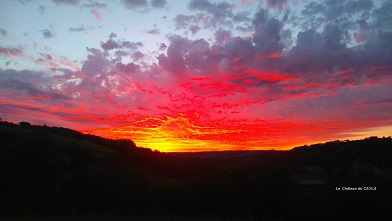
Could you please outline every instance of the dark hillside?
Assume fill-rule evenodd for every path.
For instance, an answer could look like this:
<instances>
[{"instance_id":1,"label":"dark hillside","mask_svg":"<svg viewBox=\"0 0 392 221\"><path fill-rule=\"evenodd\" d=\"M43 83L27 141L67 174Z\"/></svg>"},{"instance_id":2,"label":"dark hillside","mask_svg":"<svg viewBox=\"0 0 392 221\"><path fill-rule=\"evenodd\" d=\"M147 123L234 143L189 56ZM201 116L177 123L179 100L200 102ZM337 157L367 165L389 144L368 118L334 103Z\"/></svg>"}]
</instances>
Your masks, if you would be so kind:
<instances>
[{"instance_id":1,"label":"dark hillside","mask_svg":"<svg viewBox=\"0 0 392 221\"><path fill-rule=\"evenodd\" d=\"M355 219L386 220L389 196L392 192L392 138L381 138L373 137L356 141L335 141L315 145L298 147L288 151L238 151L183 153L162 153L138 147L130 140L113 140L85 134L65 128L36 126L23 121L18 125L2 121L0 125L0 216L5 217L44 217L86 215L125 216L137 214L142 216L167 217L217 217L221 219L306 220L350 220Z\"/></svg>"}]
</instances>

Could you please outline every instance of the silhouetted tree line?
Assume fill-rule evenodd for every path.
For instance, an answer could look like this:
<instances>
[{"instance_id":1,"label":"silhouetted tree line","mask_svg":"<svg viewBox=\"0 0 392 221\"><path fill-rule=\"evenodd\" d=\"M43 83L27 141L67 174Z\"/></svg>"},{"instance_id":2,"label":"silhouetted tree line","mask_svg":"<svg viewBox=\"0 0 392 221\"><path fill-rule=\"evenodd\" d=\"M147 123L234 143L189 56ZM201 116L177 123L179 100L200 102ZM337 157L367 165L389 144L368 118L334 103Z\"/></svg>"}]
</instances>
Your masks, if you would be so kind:
<instances>
[{"instance_id":1,"label":"silhouetted tree line","mask_svg":"<svg viewBox=\"0 0 392 221\"><path fill-rule=\"evenodd\" d=\"M19 125L1 120L0 125L0 215L5 216L45 216L71 214L131 214L183 216L199 217L204 216L215 216L225 218L261 218L267 220L285 219L290 220L350 220L357 217L373 220L385 218L388 204L383 203L391 193L392 180L388 168L392 168L392 139L372 137L358 141L337 141L295 148L289 151L253 151L190 153L162 153L145 148L137 147L133 141L107 139L92 135L87 135L65 128L32 125L23 121ZM297 185L291 175L310 165L323 168L327 176L327 184L319 188L308 190ZM352 186L376 186L378 191L357 192L353 191L337 192L334 187L343 185Z\"/></svg>"}]
</instances>

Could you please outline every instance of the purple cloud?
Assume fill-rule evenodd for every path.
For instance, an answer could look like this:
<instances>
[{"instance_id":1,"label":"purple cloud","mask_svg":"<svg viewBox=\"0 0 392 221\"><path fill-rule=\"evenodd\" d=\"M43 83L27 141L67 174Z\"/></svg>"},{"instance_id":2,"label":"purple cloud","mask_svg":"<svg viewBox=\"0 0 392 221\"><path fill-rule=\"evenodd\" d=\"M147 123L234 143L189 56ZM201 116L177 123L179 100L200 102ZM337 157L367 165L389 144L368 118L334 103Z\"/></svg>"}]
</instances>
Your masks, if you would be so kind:
<instances>
[{"instance_id":1,"label":"purple cloud","mask_svg":"<svg viewBox=\"0 0 392 221\"><path fill-rule=\"evenodd\" d=\"M129 9L135 10L140 9L144 9L148 6L148 2L145 0L121 0L122 4Z\"/></svg>"},{"instance_id":2,"label":"purple cloud","mask_svg":"<svg viewBox=\"0 0 392 221\"><path fill-rule=\"evenodd\" d=\"M260 11L256 13L255 18L253 22L255 30L252 40L256 47L257 53L264 55L269 55L275 53L279 53L283 50L283 46L281 42L280 33L284 24L278 20L274 18L269 18L265 10L261 9Z\"/></svg>"},{"instance_id":3,"label":"purple cloud","mask_svg":"<svg viewBox=\"0 0 392 221\"><path fill-rule=\"evenodd\" d=\"M267 4L268 9L269 8L280 9L286 8L285 7L289 4L290 0L266 0Z\"/></svg>"},{"instance_id":4,"label":"purple cloud","mask_svg":"<svg viewBox=\"0 0 392 221\"><path fill-rule=\"evenodd\" d=\"M215 36L217 44L222 44L227 42L231 39L232 35L231 31L230 30L226 30L220 29L219 30L215 32Z\"/></svg>"},{"instance_id":5,"label":"purple cloud","mask_svg":"<svg viewBox=\"0 0 392 221\"><path fill-rule=\"evenodd\" d=\"M151 5L153 6L151 7L158 8L163 8L167 5L167 1L165 0L152 0Z\"/></svg>"},{"instance_id":6,"label":"purple cloud","mask_svg":"<svg viewBox=\"0 0 392 221\"><path fill-rule=\"evenodd\" d=\"M146 30L145 32L148 34L155 35L159 35L160 34L160 30L157 28L153 28L155 29Z\"/></svg>"},{"instance_id":7,"label":"purple cloud","mask_svg":"<svg viewBox=\"0 0 392 221\"><path fill-rule=\"evenodd\" d=\"M80 0L52 0L55 4L60 5L60 4L67 5L72 5L77 6L79 4Z\"/></svg>"},{"instance_id":8,"label":"purple cloud","mask_svg":"<svg viewBox=\"0 0 392 221\"><path fill-rule=\"evenodd\" d=\"M191 30L192 35L195 35L200 29L201 28L197 25L191 25L189 28L190 32Z\"/></svg>"},{"instance_id":9,"label":"purple cloud","mask_svg":"<svg viewBox=\"0 0 392 221\"><path fill-rule=\"evenodd\" d=\"M120 48L131 50L135 50L143 46L142 42L131 42L123 40L113 40L118 36L114 33L111 33L109 37L110 39L105 42L101 42L101 47L105 50L107 51L115 49L122 49Z\"/></svg>"},{"instance_id":10,"label":"purple cloud","mask_svg":"<svg viewBox=\"0 0 392 221\"><path fill-rule=\"evenodd\" d=\"M188 6L190 10L196 10L206 12L213 16L212 22L215 23L213 24L224 21L227 18L233 17L233 13L232 11L233 5L231 5L225 2L219 3L211 3L210 1L206 0L192 0L189 4Z\"/></svg>"},{"instance_id":11,"label":"purple cloud","mask_svg":"<svg viewBox=\"0 0 392 221\"><path fill-rule=\"evenodd\" d=\"M44 38L52 38L56 36L56 34L50 30L48 29L43 29L45 30L41 30L42 34Z\"/></svg>"},{"instance_id":12,"label":"purple cloud","mask_svg":"<svg viewBox=\"0 0 392 221\"><path fill-rule=\"evenodd\" d=\"M93 2L88 3L82 4L83 7L88 8L97 8L102 9L107 7L107 5L103 3Z\"/></svg>"},{"instance_id":13,"label":"purple cloud","mask_svg":"<svg viewBox=\"0 0 392 221\"><path fill-rule=\"evenodd\" d=\"M82 26L79 27L75 28L69 28L69 31L72 32L83 32L87 30Z\"/></svg>"}]
</instances>

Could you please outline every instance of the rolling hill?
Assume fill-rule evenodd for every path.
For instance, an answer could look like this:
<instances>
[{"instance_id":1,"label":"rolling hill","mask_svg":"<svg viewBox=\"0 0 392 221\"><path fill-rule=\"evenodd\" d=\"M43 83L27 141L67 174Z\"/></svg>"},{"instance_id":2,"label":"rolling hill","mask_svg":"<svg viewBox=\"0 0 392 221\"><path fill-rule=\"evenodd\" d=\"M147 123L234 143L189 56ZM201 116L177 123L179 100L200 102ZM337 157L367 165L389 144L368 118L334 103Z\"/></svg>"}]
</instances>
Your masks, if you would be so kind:
<instances>
[{"instance_id":1,"label":"rolling hill","mask_svg":"<svg viewBox=\"0 0 392 221\"><path fill-rule=\"evenodd\" d=\"M287 220L318 219L331 220L350 219L357 217L375 220L386 218L387 204L382 203L392 191L392 137L382 138L373 137L355 141L333 141L322 144L298 147L288 151L238 151L179 153L163 153L144 148L138 147L131 140L113 140L85 134L65 128L32 125L26 122L18 124L1 121L0 126L0 214L5 217L26 216L45 216L101 214L123 215L138 214L147 216L218 217L222 219L230 218L275 220L280 219ZM370 187L365 191L338 191L337 188L360 188Z\"/></svg>"}]
</instances>

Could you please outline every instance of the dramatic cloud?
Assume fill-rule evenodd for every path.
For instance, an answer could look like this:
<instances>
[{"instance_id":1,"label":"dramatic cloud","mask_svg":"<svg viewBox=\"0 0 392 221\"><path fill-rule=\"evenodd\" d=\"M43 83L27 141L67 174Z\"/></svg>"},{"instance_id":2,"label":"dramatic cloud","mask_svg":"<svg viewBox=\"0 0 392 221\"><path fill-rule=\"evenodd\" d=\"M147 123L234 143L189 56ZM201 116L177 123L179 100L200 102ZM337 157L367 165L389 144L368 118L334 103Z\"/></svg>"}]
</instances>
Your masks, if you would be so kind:
<instances>
[{"instance_id":1,"label":"dramatic cloud","mask_svg":"<svg viewBox=\"0 0 392 221\"><path fill-rule=\"evenodd\" d=\"M256 47L257 52L263 56L267 56L276 53L281 53L283 46L280 40L281 40L280 33L282 29L283 25L280 21L274 18L269 18L265 10L261 9L260 11L256 13L253 23L255 30L252 40Z\"/></svg>"},{"instance_id":2,"label":"dramatic cloud","mask_svg":"<svg viewBox=\"0 0 392 221\"><path fill-rule=\"evenodd\" d=\"M39 39L30 44L6 41L17 37L3 34L5 43L0 47L0 56L6 58L0 69L0 106L4 119L25 120L59 126L69 126L86 132L113 138L129 138L135 140L138 145L166 151L227 149L286 149L296 145L340 139L356 138L373 135L386 135L391 133L392 51L391 3L367 0L337 1L333 0L313 1L269 0L228 2L222 1L193 0L188 3L157 1L122 0L120 9L112 27L102 26L91 17L90 10L98 9L108 16L114 7L110 2L103 4L92 1L72 2L88 13L84 15L95 23L59 25L53 21L56 33L51 29L40 28L44 37L63 39L59 42ZM175 4L179 4L187 10L171 14ZM72 42L69 50L64 46L69 38ZM148 13L152 16L151 20L141 21ZM76 32L85 32L82 40ZM146 10L150 7L168 10ZM109 16L104 22L112 21ZM59 28L65 26L65 32ZM2 28L11 29L1 24Z\"/></svg>"}]
</instances>

